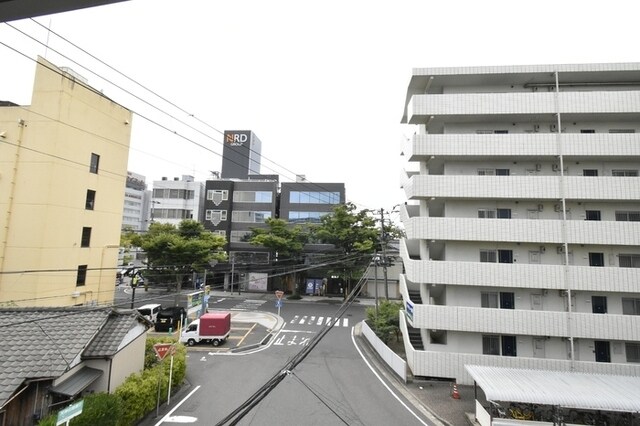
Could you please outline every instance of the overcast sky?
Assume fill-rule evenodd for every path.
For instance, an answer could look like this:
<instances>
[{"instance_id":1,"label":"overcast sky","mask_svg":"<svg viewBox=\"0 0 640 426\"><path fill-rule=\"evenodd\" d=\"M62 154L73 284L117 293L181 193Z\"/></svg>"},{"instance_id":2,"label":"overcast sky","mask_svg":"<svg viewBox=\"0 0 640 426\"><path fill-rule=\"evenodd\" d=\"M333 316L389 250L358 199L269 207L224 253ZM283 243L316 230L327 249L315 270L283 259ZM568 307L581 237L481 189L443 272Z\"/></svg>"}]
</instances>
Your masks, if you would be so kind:
<instances>
[{"instance_id":1,"label":"overcast sky","mask_svg":"<svg viewBox=\"0 0 640 426\"><path fill-rule=\"evenodd\" d=\"M388 209L405 201L399 182L404 163L400 154L402 140L414 131L400 124L411 68L492 65L621 62L638 62L638 15L640 4L633 1L479 1L271 0L214 1L210 0L129 0L122 3L34 18L41 26L30 20L8 23L44 43L39 45L3 22L0 30L0 99L29 105L37 54L60 66L70 67L115 101L135 112L128 169L145 176L148 182L190 174L203 181L220 169L223 130L251 130L262 140L262 174L281 174L281 181L290 182L300 173L313 182L345 182L348 199L360 208Z\"/></svg>"}]
</instances>

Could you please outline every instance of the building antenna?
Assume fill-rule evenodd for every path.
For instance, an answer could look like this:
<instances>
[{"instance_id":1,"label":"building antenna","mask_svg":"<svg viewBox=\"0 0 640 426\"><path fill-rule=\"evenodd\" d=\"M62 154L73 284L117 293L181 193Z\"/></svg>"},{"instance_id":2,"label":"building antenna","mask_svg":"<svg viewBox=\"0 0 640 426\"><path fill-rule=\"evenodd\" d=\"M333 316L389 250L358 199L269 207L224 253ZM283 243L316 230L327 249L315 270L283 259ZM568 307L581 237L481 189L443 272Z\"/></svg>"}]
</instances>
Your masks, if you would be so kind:
<instances>
[{"instance_id":1,"label":"building antenna","mask_svg":"<svg viewBox=\"0 0 640 426\"><path fill-rule=\"evenodd\" d=\"M47 56L47 55L49 43L49 39L51 32L51 25L52 21L50 17L49 22L49 24L47 30L47 35L45 47L45 52L44 56L46 60Z\"/></svg>"}]
</instances>

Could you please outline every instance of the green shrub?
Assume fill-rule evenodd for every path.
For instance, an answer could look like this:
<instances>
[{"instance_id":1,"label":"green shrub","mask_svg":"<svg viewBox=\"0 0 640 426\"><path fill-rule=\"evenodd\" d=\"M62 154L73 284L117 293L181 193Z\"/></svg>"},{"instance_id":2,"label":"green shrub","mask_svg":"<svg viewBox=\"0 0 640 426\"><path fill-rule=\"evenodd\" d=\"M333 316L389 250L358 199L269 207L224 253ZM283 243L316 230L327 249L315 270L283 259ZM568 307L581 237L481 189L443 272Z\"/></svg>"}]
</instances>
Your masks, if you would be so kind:
<instances>
[{"instance_id":1,"label":"green shrub","mask_svg":"<svg viewBox=\"0 0 640 426\"><path fill-rule=\"evenodd\" d=\"M402 307L402 303L398 302L394 302L387 300L381 300L378 305L378 313L376 317L376 307L368 307L366 310L367 322L375 333L385 344L391 341L392 337L395 335L397 339L399 331L399 312Z\"/></svg>"}]
</instances>

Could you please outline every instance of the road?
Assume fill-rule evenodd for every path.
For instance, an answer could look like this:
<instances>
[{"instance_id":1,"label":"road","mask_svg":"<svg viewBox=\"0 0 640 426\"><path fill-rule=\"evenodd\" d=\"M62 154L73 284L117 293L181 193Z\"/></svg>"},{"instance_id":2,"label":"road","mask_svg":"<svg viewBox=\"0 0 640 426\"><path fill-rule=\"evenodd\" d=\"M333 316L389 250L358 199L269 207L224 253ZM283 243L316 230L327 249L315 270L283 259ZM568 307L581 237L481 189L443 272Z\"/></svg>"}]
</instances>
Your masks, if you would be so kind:
<instances>
[{"instance_id":1,"label":"road","mask_svg":"<svg viewBox=\"0 0 640 426\"><path fill-rule=\"evenodd\" d=\"M418 419L384 386L362 358L355 346L352 328L365 317L364 307L353 305L337 323L335 319L339 306L330 304L285 302L280 314L287 323L260 351L244 353L218 353L200 350L189 352L187 376L190 386L180 400L172 400L173 411L167 416L144 424L166 425L175 424L213 425L221 421L272 377L280 372L290 359L307 346L313 337L329 323L332 329L300 364L270 393L237 423L241 425L364 425L423 425L427 423ZM214 298L210 300L210 309L250 309L277 312L274 301L252 300L249 295L246 299Z\"/></svg>"}]
</instances>

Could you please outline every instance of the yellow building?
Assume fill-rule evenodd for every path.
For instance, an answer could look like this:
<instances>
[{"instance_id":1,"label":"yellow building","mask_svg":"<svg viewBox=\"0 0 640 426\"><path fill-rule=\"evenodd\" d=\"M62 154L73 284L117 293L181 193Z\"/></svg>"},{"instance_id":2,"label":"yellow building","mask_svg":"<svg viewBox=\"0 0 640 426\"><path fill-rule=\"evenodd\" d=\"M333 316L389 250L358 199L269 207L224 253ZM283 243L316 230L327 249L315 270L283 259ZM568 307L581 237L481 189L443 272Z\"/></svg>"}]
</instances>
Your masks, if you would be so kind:
<instances>
[{"instance_id":1,"label":"yellow building","mask_svg":"<svg viewBox=\"0 0 640 426\"><path fill-rule=\"evenodd\" d=\"M117 104L86 84L83 79L70 71L56 67L44 59L38 58L31 106L19 106L6 101L0 103L0 305L23 306L59 306L105 304L113 301L131 130L132 112Z\"/></svg>"}]
</instances>

